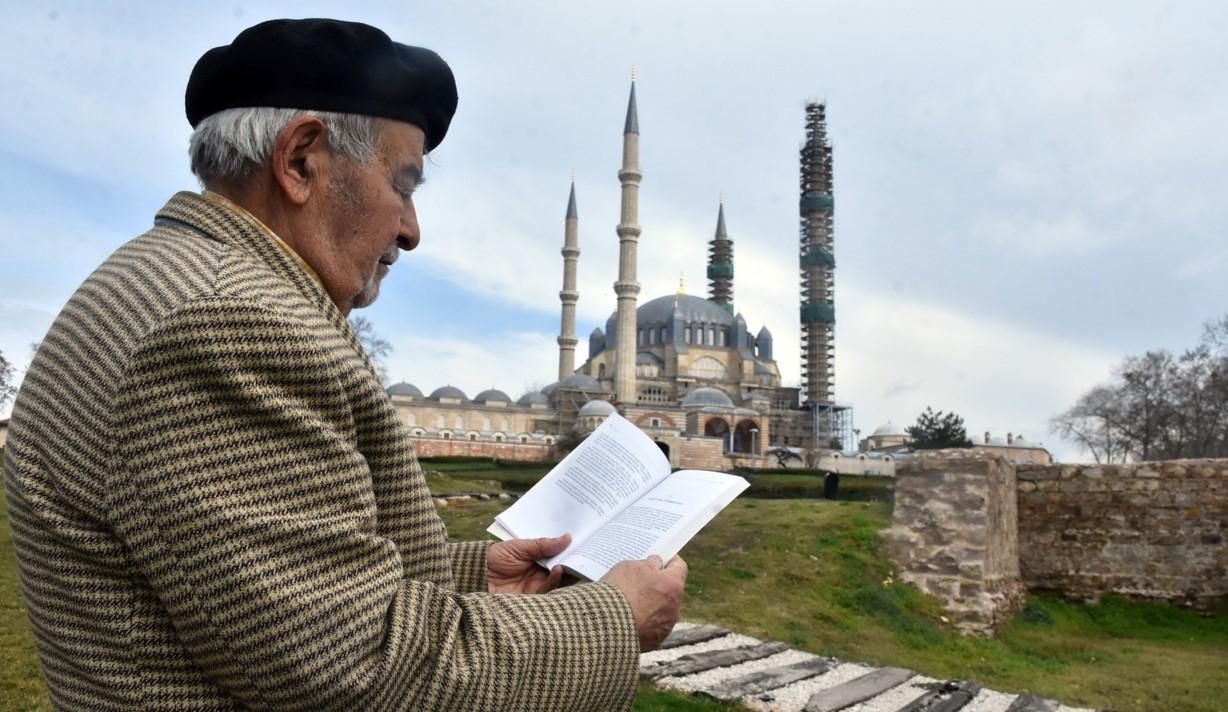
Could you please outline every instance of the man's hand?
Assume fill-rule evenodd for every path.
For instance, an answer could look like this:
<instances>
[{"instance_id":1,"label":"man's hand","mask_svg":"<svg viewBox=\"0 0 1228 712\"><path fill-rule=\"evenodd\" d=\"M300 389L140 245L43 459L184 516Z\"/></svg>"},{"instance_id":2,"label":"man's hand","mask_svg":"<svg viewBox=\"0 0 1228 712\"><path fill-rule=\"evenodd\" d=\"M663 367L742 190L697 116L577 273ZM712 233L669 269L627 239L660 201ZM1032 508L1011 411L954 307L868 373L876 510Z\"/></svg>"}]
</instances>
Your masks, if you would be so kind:
<instances>
[{"instance_id":1,"label":"man's hand","mask_svg":"<svg viewBox=\"0 0 1228 712\"><path fill-rule=\"evenodd\" d=\"M623 561L611 569L601 580L622 590L631 605L639 635L641 652L655 650L668 635L679 618L682 598L688 571L687 564L677 555L663 566L660 556L652 555L645 560Z\"/></svg>"},{"instance_id":2,"label":"man's hand","mask_svg":"<svg viewBox=\"0 0 1228 712\"><path fill-rule=\"evenodd\" d=\"M487 572L488 588L491 593L518 593L533 594L546 593L558 587L563 575L562 566L548 572L537 564L535 560L550 558L559 554L570 544L571 538L568 533L556 538L516 539L494 543L487 549Z\"/></svg>"}]
</instances>

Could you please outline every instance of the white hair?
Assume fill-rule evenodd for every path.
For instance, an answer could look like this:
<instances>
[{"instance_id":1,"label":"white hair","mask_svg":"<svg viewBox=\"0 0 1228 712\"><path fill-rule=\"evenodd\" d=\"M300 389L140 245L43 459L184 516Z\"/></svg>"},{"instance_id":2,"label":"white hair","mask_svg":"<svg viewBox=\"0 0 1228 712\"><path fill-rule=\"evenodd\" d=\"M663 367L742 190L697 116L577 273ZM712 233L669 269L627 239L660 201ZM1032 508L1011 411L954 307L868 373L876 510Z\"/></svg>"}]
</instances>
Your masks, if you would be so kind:
<instances>
[{"instance_id":1,"label":"white hair","mask_svg":"<svg viewBox=\"0 0 1228 712\"><path fill-rule=\"evenodd\" d=\"M292 119L304 115L313 116L322 120L325 126L328 145L332 151L362 164L369 163L376 156L380 130L375 117L353 114L266 107L224 109L201 120L191 135L189 149L192 171L204 186L216 184L239 185L269 161L278 135Z\"/></svg>"}]
</instances>

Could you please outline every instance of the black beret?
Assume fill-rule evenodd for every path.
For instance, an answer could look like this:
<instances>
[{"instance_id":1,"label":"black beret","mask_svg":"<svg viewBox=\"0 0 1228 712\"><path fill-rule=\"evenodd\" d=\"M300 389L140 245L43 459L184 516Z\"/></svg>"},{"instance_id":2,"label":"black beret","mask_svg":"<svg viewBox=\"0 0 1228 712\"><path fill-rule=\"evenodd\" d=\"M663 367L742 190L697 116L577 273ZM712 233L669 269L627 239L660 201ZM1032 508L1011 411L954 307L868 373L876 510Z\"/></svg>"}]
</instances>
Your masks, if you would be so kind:
<instances>
[{"instance_id":1,"label":"black beret","mask_svg":"<svg viewBox=\"0 0 1228 712\"><path fill-rule=\"evenodd\" d=\"M456 83L448 64L432 50L395 43L383 31L365 24L325 19L280 20L265 21L241 32L231 44L207 51L196 64L189 79L185 99L187 119L194 128L207 116L230 108L273 107L361 114L408 122L421 128L426 136L426 150L432 150L443 140L457 105Z\"/></svg>"}]
</instances>

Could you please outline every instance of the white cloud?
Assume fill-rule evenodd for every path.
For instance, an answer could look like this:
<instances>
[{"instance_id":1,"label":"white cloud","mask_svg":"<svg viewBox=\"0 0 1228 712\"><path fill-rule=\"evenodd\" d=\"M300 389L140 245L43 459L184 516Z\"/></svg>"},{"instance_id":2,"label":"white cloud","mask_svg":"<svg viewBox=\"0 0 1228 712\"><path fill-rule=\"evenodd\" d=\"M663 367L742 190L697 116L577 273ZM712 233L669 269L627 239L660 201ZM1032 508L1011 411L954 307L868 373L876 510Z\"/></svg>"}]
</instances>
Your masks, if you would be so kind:
<instances>
[{"instance_id":1,"label":"white cloud","mask_svg":"<svg viewBox=\"0 0 1228 712\"><path fill-rule=\"evenodd\" d=\"M1008 254L1023 254L1039 258L1094 253L1114 238L1105 228L1090 227L1086 218L1081 213L1073 212L1054 219L1041 219L1018 217L992 217L983 219L974 226L974 236L982 240L986 240L1001 248Z\"/></svg>"},{"instance_id":2,"label":"white cloud","mask_svg":"<svg viewBox=\"0 0 1228 712\"><path fill-rule=\"evenodd\" d=\"M1070 406L1085 391L1108 376L1119 356L1051 336L1034 328L994 318L973 315L917 301L903 301L878 292L848 288L837 348L837 388L856 408L857 423L863 435L889 420L907 426L928 406L962 415L971 437L989 430L996 434L1023 433L1031 440L1047 442L1058 457L1077 457L1073 448L1048 435L1047 418Z\"/></svg>"},{"instance_id":3,"label":"white cloud","mask_svg":"<svg viewBox=\"0 0 1228 712\"><path fill-rule=\"evenodd\" d=\"M388 360L388 373L393 382L406 380L427 394L444 385L451 385L461 389L471 398L481 391L492 387L502 390L515 400L530 386L540 387L552 382L557 368L557 352L549 348L554 336L539 333L517 332L491 334L488 340L469 340L414 336L392 337L393 351Z\"/></svg>"}]
</instances>

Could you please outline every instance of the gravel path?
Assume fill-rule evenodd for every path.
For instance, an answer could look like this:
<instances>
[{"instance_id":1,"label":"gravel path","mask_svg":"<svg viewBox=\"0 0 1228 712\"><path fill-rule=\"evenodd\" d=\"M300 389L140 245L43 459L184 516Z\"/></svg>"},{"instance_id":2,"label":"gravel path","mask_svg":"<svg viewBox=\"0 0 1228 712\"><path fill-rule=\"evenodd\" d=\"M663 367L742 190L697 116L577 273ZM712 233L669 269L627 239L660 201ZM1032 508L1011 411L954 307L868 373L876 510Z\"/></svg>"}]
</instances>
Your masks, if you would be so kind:
<instances>
[{"instance_id":1,"label":"gravel path","mask_svg":"<svg viewBox=\"0 0 1228 712\"><path fill-rule=\"evenodd\" d=\"M665 650L661 650L640 654L640 665L641 669L659 662L671 661L688 654L712 651L750 645L757 645L763 641L747 636L732 633L723 637L695 644Z\"/></svg>"},{"instance_id":2,"label":"gravel path","mask_svg":"<svg viewBox=\"0 0 1228 712\"><path fill-rule=\"evenodd\" d=\"M872 699L847 708L841 712L895 712L927 691L922 685L941 682L934 679L918 675L902 685L896 687Z\"/></svg>"},{"instance_id":3,"label":"gravel path","mask_svg":"<svg viewBox=\"0 0 1228 712\"><path fill-rule=\"evenodd\" d=\"M666 677L656 681L659 686L687 692L693 692L716 686L720 682L763 670L816 658L816 655L795 650L788 650L762 659L716 669L681 677Z\"/></svg>"},{"instance_id":4,"label":"gravel path","mask_svg":"<svg viewBox=\"0 0 1228 712\"><path fill-rule=\"evenodd\" d=\"M1005 712L1018 695L982 689L974 699L959 712Z\"/></svg>"},{"instance_id":5,"label":"gravel path","mask_svg":"<svg viewBox=\"0 0 1228 712\"><path fill-rule=\"evenodd\" d=\"M763 700L758 697L743 698L740 702L751 709L763 712L801 712L811 696L815 693L846 682L872 671L873 668L851 663L845 663L822 675L804 680L765 693L761 697L771 696L772 700Z\"/></svg>"}]
</instances>

